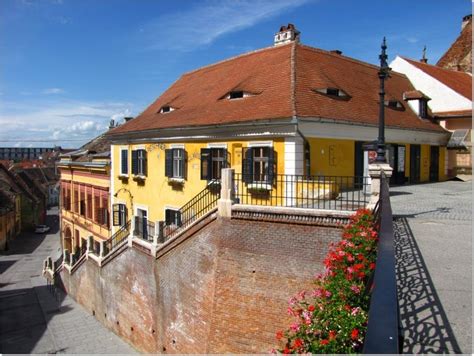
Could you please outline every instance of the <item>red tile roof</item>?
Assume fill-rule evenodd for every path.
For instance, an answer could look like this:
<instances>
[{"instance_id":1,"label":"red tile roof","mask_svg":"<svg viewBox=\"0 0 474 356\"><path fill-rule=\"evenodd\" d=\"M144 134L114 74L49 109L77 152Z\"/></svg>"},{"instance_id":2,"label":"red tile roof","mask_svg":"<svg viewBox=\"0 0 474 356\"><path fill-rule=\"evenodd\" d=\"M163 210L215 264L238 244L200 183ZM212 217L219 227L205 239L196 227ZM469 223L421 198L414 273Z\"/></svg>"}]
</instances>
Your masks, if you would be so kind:
<instances>
[{"instance_id":1,"label":"red tile roof","mask_svg":"<svg viewBox=\"0 0 474 356\"><path fill-rule=\"evenodd\" d=\"M439 118L448 117L472 117L472 111L470 110L460 110L456 111L452 111L434 112L433 114L434 116Z\"/></svg>"},{"instance_id":2,"label":"red tile roof","mask_svg":"<svg viewBox=\"0 0 474 356\"><path fill-rule=\"evenodd\" d=\"M109 132L111 135L157 129L236 123L278 118L307 117L326 118L366 124L378 124L378 92L379 88L378 67L337 54L294 43L258 50L186 73L180 78L140 115ZM405 111L386 109L386 125L395 127L444 131L439 125L419 119L407 106ZM386 84L387 97L401 102L405 91L414 90L406 76L398 73L392 73ZM347 100L342 100L314 91L323 88L335 88L343 90L351 97ZM238 90L251 93L256 95L235 100L221 99L229 92ZM158 113L163 106L171 106L177 110L166 113Z\"/></svg>"},{"instance_id":3,"label":"red tile roof","mask_svg":"<svg viewBox=\"0 0 474 356\"><path fill-rule=\"evenodd\" d=\"M411 64L444 84L461 95L471 100L472 100L472 75L462 72L445 69L440 67L423 63L403 57L402 58Z\"/></svg>"},{"instance_id":4,"label":"red tile roof","mask_svg":"<svg viewBox=\"0 0 474 356\"><path fill-rule=\"evenodd\" d=\"M411 90L413 91L408 91L404 93L403 94L403 99L406 100L423 99L423 98L427 99L431 99L428 97L420 91L418 90Z\"/></svg>"}]
</instances>

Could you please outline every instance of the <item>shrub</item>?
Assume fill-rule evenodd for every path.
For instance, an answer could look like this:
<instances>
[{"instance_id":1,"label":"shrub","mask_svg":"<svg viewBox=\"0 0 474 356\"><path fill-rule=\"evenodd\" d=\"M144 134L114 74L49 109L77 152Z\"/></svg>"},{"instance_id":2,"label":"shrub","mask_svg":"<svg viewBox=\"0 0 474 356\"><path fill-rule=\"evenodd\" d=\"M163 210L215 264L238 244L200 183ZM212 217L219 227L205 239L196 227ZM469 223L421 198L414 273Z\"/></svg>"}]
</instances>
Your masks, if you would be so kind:
<instances>
[{"instance_id":1,"label":"shrub","mask_svg":"<svg viewBox=\"0 0 474 356\"><path fill-rule=\"evenodd\" d=\"M296 318L287 331L278 331L275 336L280 343L280 349L271 351L283 353L355 353L361 351L366 330L370 297L366 287L370 275L375 268L377 236L371 212L366 209L360 209L351 217L350 222L344 229L342 239L337 243L332 243L324 261L325 271L315 277L315 289L309 292L301 292L289 301L288 313Z\"/></svg>"}]
</instances>

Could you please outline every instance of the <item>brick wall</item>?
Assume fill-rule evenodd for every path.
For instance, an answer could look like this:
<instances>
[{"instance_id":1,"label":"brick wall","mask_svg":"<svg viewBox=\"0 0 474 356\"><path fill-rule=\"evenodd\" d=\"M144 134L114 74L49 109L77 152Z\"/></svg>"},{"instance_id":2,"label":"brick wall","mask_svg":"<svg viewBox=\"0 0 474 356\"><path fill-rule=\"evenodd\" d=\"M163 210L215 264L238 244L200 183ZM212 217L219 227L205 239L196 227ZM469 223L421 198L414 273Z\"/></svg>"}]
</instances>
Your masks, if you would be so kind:
<instances>
[{"instance_id":1,"label":"brick wall","mask_svg":"<svg viewBox=\"0 0 474 356\"><path fill-rule=\"evenodd\" d=\"M322 272L322 259L326 255L329 243L340 238L341 230L336 228L283 223L217 219L155 260L139 251L130 248L101 269L89 260L72 275L63 274L64 284L69 293L95 315L98 319L141 351L175 353L265 353L275 345L275 331L288 325L290 319L286 312L288 298L303 289L312 289L311 280L315 273Z\"/></svg>"}]
</instances>

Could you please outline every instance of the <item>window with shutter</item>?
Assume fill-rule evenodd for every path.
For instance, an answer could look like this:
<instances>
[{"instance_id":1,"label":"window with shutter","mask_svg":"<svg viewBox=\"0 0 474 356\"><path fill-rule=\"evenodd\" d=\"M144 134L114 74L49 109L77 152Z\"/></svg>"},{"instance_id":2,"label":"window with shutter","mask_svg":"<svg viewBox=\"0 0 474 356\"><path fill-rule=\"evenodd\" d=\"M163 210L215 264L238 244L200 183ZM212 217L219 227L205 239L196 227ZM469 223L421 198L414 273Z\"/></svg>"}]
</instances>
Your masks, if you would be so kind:
<instances>
[{"instance_id":1,"label":"window with shutter","mask_svg":"<svg viewBox=\"0 0 474 356\"><path fill-rule=\"evenodd\" d=\"M251 183L254 181L253 176L253 152L252 148L244 148L243 153L242 172L242 180L246 183Z\"/></svg>"},{"instance_id":2,"label":"window with shutter","mask_svg":"<svg viewBox=\"0 0 474 356\"><path fill-rule=\"evenodd\" d=\"M172 150L170 149L166 149L165 152L165 176L169 178L173 177L173 159Z\"/></svg>"},{"instance_id":3,"label":"window with shutter","mask_svg":"<svg viewBox=\"0 0 474 356\"><path fill-rule=\"evenodd\" d=\"M121 152L121 175L128 175L128 149L122 149Z\"/></svg>"},{"instance_id":4,"label":"window with shutter","mask_svg":"<svg viewBox=\"0 0 474 356\"><path fill-rule=\"evenodd\" d=\"M171 209L166 209L165 212L165 224L169 226L172 225L180 227L182 224L181 216L181 212L179 210Z\"/></svg>"},{"instance_id":5,"label":"window with shutter","mask_svg":"<svg viewBox=\"0 0 474 356\"><path fill-rule=\"evenodd\" d=\"M186 151L181 148L174 148L165 150L165 176L169 178L181 179L185 179L186 171Z\"/></svg>"},{"instance_id":6,"label":"window with shutter","mask_svg":"<svg viewBox=\"0 0 474 356\"><path fill-rule=\"evenodd\" d=\"M136 150L132 150L132 174L137 175L138 173L138 151Z\"/></svg>"},{"instance_id":7,"label":"window with shutter","mask_svg":"<svg viewBox=\"0 0 474 356\"><path fill-rule=\"evenodd\" d=\"M113 226L119 226L121 225L120 216L120 205L122 204L114 204L112 208L113 210Z\"/></svg>"},{"instance_id":8,"label":"window with shutter","mask_svg":"<svg viewBox=\"0 0 474 356\"><path fill-rule=\"evenodd\" d=\"M212 179L210 169L211 171L211 149L207 148L202 148L201 151L201 159L200 157L201 163L201 180L208 180Z\"/></svg>"}]
</instances>

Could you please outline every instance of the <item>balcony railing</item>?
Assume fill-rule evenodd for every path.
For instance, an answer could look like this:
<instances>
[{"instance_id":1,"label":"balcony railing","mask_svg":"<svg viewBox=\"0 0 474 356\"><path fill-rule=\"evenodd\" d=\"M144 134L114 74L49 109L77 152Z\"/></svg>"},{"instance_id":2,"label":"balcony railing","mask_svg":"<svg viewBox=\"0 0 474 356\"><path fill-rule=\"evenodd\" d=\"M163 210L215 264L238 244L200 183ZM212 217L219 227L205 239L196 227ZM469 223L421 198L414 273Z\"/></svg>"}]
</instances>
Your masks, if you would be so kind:
<instances>
[{"instance_id":1,"label":"balcony railing","mask_svg":"<svg viewBox=\"0 0 474 356\"><path fill-rule=\"evenodd\" d=\"M153 242L153 237L155 233L155 224L146 218L135 216L134 219L134 233L133 231L134 236L146 241L151 242Z\"/></svg>"},{"instance_id":2,"label":"balcony railing","mask_svg":"<svg viewBox=\"0 0 474 356\"><path fill-rule=\"evenodd\" d=\"M367 205L370 192L369 177L355 176L315 176L293 175L275 175L269 179L266 177L260 181L254 181L255 176L249 176L241 174L234 174L235 194L236 202L241 204L254 205L261 205L317 209L340 210L356 210Z\"/></svg>"},{"instance_id":3,"label":"balcony railing","mask_svg":"<svg viewBox=\"0 0 474 356\"><path fill-rule=\"evenodd\" d=\"M369 354L398 354L403 340L401 336L398 300L397 293L395 263L395 252L393 226L393 219L389 193L388 179L382 176L380 191L380 197L375 209L374 216L379 234L379 239L377 249L377 253L376 268L367 289L371 294L367 331L364 344L364 353Z\"/></svg>"},{"instance_id":4,"label":"balcony railing","mask_svg":"<svg viewBox=\"0 0 474 356\"><path fill-rule=\"evenodd\" d=\"M120 245L126 240L130 233L131 220L130 220L123 226L113 235L106 241L104 243L104 255L106 255L112 251L118 246Z\"/></svg>"}]
</instances>

